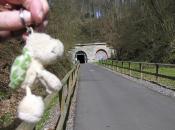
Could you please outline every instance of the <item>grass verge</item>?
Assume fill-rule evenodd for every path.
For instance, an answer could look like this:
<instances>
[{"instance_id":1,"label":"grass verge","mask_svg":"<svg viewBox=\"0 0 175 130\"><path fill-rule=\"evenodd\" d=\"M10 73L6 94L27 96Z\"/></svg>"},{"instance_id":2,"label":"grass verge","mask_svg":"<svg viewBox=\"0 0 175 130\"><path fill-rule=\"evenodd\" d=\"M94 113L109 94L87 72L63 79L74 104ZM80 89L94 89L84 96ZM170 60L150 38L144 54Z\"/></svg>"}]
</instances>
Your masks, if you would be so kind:
<instances>
[{"instance_id":1,"label":"grass verge","mask_svg":"<svg viewBox=\"0 0 175 130\"><path fill-rule=\"evenodd\" d=\"M123 66L125 68L123 68L122 69L122 64L121 62L117 64L115 63L113 63L114 66L112 66L112 63L111 61L108 61L107 65L104 66L107 67L111 69L120 73L122 73L130 76L136 78L141 79L152 82L156 83L167 88L175 90L175 80L167 79L168 78L157 77L153 75L142 73L135 71L127 69L123 69L126 68L129 68L129 63L126 62L126 64L124 61ZM171 67L160 66L159 69L159 74L168 76L175 77L175 68ZM155 73L156 71L156 69L155 65L143 65L142 67L143 71L148 72ZM140 68L139 63L132 63L130 67L132 69L139 70Z\"/></svg>"},{"instance_id":2,"label":"grass verge","mask_svg":"<svg viewBox=\"0 0 175 130\"><path fill-rule=\"evenodd\" d=\"M42 118L37 124L35 128L35 130L42 130L40 129L44 128L44 126L46 122L50 117L50 113L53 111L51 111L54 106L59 102L59 96L57 95L55 96L54 96L52 100L49 104L47 108L45 110L44 114Z\"/></svg>"}]
</instances>

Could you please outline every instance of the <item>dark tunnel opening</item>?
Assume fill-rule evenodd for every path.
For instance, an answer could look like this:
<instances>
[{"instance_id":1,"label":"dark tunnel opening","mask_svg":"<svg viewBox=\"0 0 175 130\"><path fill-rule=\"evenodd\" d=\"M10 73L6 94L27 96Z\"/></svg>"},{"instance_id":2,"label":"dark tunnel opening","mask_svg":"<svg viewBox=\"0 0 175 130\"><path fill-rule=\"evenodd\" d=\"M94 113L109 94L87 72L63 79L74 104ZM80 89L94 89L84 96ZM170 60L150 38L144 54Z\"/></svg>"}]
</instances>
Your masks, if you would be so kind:
<instances>
[{"instance_id":1,"label":"dark tunnel opening","mask_svg":"<svg viewBox=\"0 0 175 130\"><path fill-rule=\"evenodd\" d=\"M77 51L75 58L76 56L76 60L80 62L82 64L87 63L87 56L85 52L81 51L79 51L78 53Z\"/></svg>"},{"instance_id":2,"label":"dark tunnel opening","mask_svg":"<svg viewBox=\"0 0 175 130\"><path fill-rule=\"evenodd\" d=\"M77 55L77 59L81 64L85 63L85 56L83 55Z\"/></svg>"}]
</instances>

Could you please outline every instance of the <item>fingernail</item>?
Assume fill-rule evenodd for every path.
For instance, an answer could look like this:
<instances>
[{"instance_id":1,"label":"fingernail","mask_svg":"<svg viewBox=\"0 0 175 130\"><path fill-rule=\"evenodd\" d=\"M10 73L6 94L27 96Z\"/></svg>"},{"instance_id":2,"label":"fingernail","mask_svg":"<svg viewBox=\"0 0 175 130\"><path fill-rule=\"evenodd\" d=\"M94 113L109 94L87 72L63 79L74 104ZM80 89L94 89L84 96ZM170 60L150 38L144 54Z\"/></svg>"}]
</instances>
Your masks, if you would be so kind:
<instances>
[{"instance_id":1,"label":"fingernail","mask_svg":"<svg viewBox=\"0 0 175 130\"><path fill-rule=\"evenodd\" d=\"M24 17L26 24L27 25L31 25L32 21L31 13L29 11L25 10L22 12L24 13Z\"/></svg>"}]
</instances>

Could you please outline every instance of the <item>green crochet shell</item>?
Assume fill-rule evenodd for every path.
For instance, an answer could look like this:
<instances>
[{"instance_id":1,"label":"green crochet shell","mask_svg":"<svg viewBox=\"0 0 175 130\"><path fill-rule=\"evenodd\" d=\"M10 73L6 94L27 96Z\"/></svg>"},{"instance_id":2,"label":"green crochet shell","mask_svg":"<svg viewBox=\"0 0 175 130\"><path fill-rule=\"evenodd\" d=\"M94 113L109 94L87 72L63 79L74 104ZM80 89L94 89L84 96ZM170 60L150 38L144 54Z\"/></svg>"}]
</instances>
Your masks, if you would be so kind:
<instances>
[{"instance_id":1,"label":"green crochet shell","mask_svg":"<svg viewBox=\"0 0 175 130\"><path fill-rule=\"evenodd\" d=\"M9 86L14 89L19 88L17 87L21 87L20 86L25 79L26 73L29 66L31 62L31 57L28 50L27 49L23 49L23 54L17 57L14 62L11 68L10 81L10 82Z\"/></svg>"}]
</instances>

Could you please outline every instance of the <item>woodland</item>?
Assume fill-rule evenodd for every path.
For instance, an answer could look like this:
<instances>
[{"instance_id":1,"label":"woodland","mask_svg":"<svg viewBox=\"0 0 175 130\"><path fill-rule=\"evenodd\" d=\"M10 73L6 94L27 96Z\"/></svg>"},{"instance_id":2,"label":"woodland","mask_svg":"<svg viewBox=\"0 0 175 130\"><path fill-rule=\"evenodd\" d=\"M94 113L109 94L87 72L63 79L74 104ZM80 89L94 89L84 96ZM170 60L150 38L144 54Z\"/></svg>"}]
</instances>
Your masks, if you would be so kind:
<instances>
[{"instance_id":1,"label":"woodland","mask_svg":"<svg viewBox=\"0 0 175 130\"><path fill-rule=\"evenodd\" d=\"M152 62L161 63L175 63L175 0L48 0L50 7L50 11L48 19L49 23L45 31L53 37L58 38L65 44L65 55L57 64L48 67L53 73L57 74L58 77L63 78L73 65L70 61L67 51L72 48L75 44L80 43L105 42L110 45L115 49L115 55L111 58L116 60L133 61ZM20 122L16 118L16 107L24 92L21 90L15 92L9 89L8 85L9 81L9 76L11 65L17 55L21 54L21 51L24 44L20 37L16 37L8 40L0 40L0 112L0 126L3 130L15 127ZM45 96L41 89L36 89L35 93Z\"/></svg>"}]
</instances>

